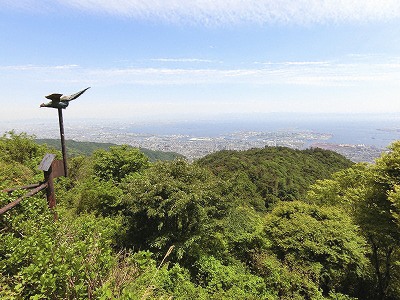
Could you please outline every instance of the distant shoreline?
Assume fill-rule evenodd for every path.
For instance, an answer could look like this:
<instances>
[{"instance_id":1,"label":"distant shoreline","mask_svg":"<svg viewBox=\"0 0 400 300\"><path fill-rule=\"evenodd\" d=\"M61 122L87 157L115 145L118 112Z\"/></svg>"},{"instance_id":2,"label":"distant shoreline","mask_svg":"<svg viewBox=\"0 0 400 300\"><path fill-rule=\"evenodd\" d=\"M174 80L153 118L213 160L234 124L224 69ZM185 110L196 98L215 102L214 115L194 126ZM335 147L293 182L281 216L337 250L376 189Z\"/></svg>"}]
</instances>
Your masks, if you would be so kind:
<instances>
[{"instance_id":1,"label":"distant shoreline","mask_svg":"<svg viewBox=\"0 0 400 300\"><path fill-rule=\"evenodd\" d=\"M365 145L366 148L383 150L394 141L400 139L400 114L307 114L285 113L270 113L268 114L252 114L253 118L248 115L225 115L219 119L198 120L148 121L124 120L70 119L67 113L64 120L66 138L80 141L107 142L119 144L126 143L136 146L157 150L177 152L189 157L193 155L187 148L196 145L207 145L207 151L199 149L199 153L192 157L198 157L213 150L236 148L228 144L229 136L236 135L234 143L242 145L238 149L254 146L258 147L274 144L274 140L270 136L274 134L278 135L287 134L286 141L280 144L301 148L309 147L316 143L323 143L329 145ZM59 138L58 122L56 116L51 120L43 120L33 119L22 122L16 121L0 121L0 134L13 129L18 132L25 132L40 138ZM308 133L325 137L321 140L302 138L298 141L288 134L302 135ZM251 132L267 135L264 144L261 138L255 143L254 138L249 138ZM246 141L240 134L248 135L249 140L246 147Z\"/></svg>"},{"instance_id":2,"label":"distant shoreline","mask_svg":"<svg viewBox=\"0 0 400 300\"><path fill-rule=\"evenodd\" d=\"M320 117L316 119L283 119L243 120L181 121L172 122L144 123L126 122L121 120L112 122L87 120L83 121L65 120L65 134L67 139L84 142L89 142L125 144L140 148L145 148L156 151L173 152L181 154L191 160L197 159L214 152L222 150L246 150L252 148L262 148L266 146L282 146L297 149L316 147L335 151L355 162L372 162L394 141L400 139L400 131L397 120L384 118L326 119ZM31 122L0 123L0 132L5 132L13 129L17 132L25 132L39 139L47 138L54 139L59 139L59 132L57 119L50 122L45 121Z\"/></svg>"}]
</instances>

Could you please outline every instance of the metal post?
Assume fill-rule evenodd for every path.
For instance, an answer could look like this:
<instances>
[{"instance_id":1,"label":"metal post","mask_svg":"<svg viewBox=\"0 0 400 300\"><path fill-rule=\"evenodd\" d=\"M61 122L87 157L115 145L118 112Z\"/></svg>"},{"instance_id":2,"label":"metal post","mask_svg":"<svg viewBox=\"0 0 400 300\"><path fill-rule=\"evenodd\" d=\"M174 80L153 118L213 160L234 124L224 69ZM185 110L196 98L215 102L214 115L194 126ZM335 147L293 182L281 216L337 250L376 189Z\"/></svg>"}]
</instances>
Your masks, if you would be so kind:
<instances>
[{"instance_id":1,"label":"metal post","mask_svg":"<svg viewBox=\"0 0 400 300\"><path fill-rule=\"evenodd\" d=\"M64 176L66 177L68 176L67 165L66 148L65 144L64 131L63 121L62 110L61 108L58 108L59 123L61 140L62 153L63 157L64 171Z\"/></svg>"},{"instance_id":2,"label":"metal post","mask_svg":"<svg viewBox=\"0 0 400 300\"><path fill-rule=\"evenodd\" d=\"M53 174L52 166L51 165L48 171L44 171L44 176L45 182L47 183L46 196L47 194L48 207L50 208L54 208L56 205L56 201L54 189Z\"/></svg>"},{"instance_id":3,"label":"metal post","mask_svg":"<svg viewBox=\"0 0 400 300\"><path fill-rule=\"evenodd\" d=\"M48 206L50 209L54 209L56 205L56 200L54 188L54 184L53 179L54 179L53 168L53 164L51 165L48 171L44 171L45 183L46 181L47 187L46 192L48 204ZM53 210L54 218L55 222L56 220L57 222L58 216L55 210Z\"/></svg>"}]
</instances>

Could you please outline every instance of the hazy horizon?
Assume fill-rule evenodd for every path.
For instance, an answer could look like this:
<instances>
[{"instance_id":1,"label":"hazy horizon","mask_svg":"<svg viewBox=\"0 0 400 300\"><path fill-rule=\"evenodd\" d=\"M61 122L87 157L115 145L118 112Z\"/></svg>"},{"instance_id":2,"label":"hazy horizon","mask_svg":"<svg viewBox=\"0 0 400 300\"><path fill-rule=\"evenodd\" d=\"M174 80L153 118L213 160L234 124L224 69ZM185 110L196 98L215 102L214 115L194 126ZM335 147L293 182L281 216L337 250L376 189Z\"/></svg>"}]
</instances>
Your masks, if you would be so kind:
<instances>
[{"instance_id":1,"label":"hazy horizon","mask_svg":"<svg viewBox=\"0 0 400 300\"><path fill-rule=\"evenodd\" d=\"M250 121L255 122L264 120L266 118L271 118L275 120L308 120L312 121L325 119L330 121L335 120L358 121L376 120L385 121L400 121L400 112L378 113L372 112L368 113L327 113L299 112L266 112L244 113L220 113L201 115L177 115L171 116L163 114L155 115L151 117L147 116L139 117L134 116L130 117L105 117L101 116L97 117L70 116L69 112L63 111L63 118L68 122L78 123L87 122L106 122L110 123L114 122L127 123L154 124L171 123L194 122L236 122ZM35 123L45 122L58 124L58 116L57 111L53 109L48 109L52 112L43 117L27 117L29 118L15 116L15 118L5 119L0 120L0 124L11 123Z\"/></svg>"},{"instance_id":2,"label":"hazy horizon","mask_svg":"<svg viewBox=\"0 0 400 300\"><path fill-rule=\"evenodd\" d=\"M131 135L166 136L182 135L194 137L211 137L226 136L239 132L258 132L262 133L275 132L310 132L329 135L331 137L325 142L337 144L362 144L384 148L396 140L400 140L400 114L321 114L277 113L260 113L256 114L223 114L219 118L173 119L138 120L133 118L124 119L120 118L113 119L95 118L76 118L64 117L64 123L66 138L71 139L85 140L85 137L90 137L86 141L95 141L99 139L109 143L115 135L121 138L126 135L128 139ZM59 138L58 119L56 112L54 111L53 118L6 121L0 122L0 133L4 133L10 130L32 134L40 138ZM104 136L109 136L111 140L104 139Z\"/></svg>"}]
</instances>

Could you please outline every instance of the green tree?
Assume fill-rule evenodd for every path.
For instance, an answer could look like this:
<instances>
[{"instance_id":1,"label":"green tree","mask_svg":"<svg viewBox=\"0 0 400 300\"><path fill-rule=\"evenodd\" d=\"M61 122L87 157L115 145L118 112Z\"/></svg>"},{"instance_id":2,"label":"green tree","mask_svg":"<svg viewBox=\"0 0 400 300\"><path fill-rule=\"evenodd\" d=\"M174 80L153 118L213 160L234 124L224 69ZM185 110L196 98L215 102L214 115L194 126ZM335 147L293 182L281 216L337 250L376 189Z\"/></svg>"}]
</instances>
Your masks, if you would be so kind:
<instances>
[{"instance_id":1,"label":"green tree","mask_svg":"<svg viewBox=\"0 0 400 300\"><path fill-rule=\"evenodd\" d=\"M375 282L374 295L375 299L396 299L400 297L398 280L400 272L398 264L400 256L400 235L398 219L399 210L398 201L398 186L400 182L400 142L396 142L390 146L390 152L382 154L374 165L361 164L347 170L336 173L330 181L322 181L313 186L308 195L309 201L329 206L340 205L347 208L354 220L362 228L362 233L366 238L370 247L370 261L374 272Z\"/></svg>"},{"instance_id":2,"label":"green tree","mask_svg":"<svg viewBox=\"0 0 400 300\"><path fill-rule=\"evenodd\" d=\"M123 191L111 181L102 181L97 178L88 178L80 183L69 195L70 199L74 202L73 208L75 206L77 214L81 214L85 212L93 212L97 215L109 216L120 214L123 210L124 206L122 205Z\"/></svg>"},{"instance_id":3,"label":"green tree","mask_svg":"<svg viewBox=\"0 0 400 300\"><path fill-rule=\"evenodd\" d=\"M93 168L94 174L101 179L107 181L111 180L115 182L119 182L128 174L141 171L149 166L149 162L148 157L138 150L140 149L133 148L127 145L120 146L112 146L109 151L101 149L95 151L93 155Z\"/></svg>"},{"instance_id":4,"label":"green tree","mask_svg":"<svg viewBox=\"0 0 400 300\"><path fill-rule=\"evenodd\" d=\"M400 269L398 265L400 260L400 228L397 217L400 211L397 200L398 198L398 191L397 187L400 183L400 141L397 141L389 147L390 152L382 154L380 158L376 160L376 164L371 169L371 175L369 189L365 189L364 197L358 217L368 238L372 248L372 255L371 260L374 267L377 281L378 298L384 299L394 295L394 291L400 292L400 284L392 279L399 278ZM400 294L396 295L400 298Z\"/></svg>"},{"instance_id":5,"label":"green tree","mask_svg":"<svg viewBox=\"0 0 400 300\"><path fill-rule=\"evenodd\" d=\"M134 175L126 177L122 185L125 194L124 201L127 208L131 235L130 239L136 246L149 248L158 251L165 252L169 246L175 245L177 256L181 258L195 257L203 250L210 249L211 246L207 245L216 241L215 237L218 233L218 221L229 211L229 203L222 196L225 191L225 184L214 177L211 173L204 169L190 164L182 160L170 162L157 162L139 176Z\"/></svg>"},{"instance_id":6,"label":"green tree","mask_svg":"<svg viewBox=\"0 0 400 300\"><path fill-rule=\"evenodd\" d=\"M305 271L309 270L306 278L316 283L326 297L331 292L339 291L349 293L347 284L353 277L361 277L366 263L366 242L360 235L359 229L345 213L339 209L331 207L326 208L297 201L292 202L280 202L265 218L265 232L271 243L271 249L285 265L293 265Z\"/></svg>"}]
</instances>

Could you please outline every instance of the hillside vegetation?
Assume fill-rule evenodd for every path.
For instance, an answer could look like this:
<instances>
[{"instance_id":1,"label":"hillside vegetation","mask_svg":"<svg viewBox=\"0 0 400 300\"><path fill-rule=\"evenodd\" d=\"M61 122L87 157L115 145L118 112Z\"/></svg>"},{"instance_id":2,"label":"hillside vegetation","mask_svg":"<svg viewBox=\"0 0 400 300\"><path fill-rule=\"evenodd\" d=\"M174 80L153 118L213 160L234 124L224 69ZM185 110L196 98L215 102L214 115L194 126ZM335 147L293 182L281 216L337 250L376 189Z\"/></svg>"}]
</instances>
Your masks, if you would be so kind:
<instances>
[{"instance_id":1,"label":"hillside vegetation","mask_svg":"<svg viewBox=\"0 0 400 300\"><path fill-rule=\"evenodd\" d=\"M110 143L85 142L72 140L66 140L67 155L72 157L80 155L84 155L88 156L92 154L96 150L100 149L107 150L111 148L109 147L117 146L116 144ZM164 160L164 161L177 159L178 158L183 158L183 156L177 153L173 152L168 152L158 151L142 148L139 150L144 153L153 162L159 160ZM61 151L61 145L59 139L36 139L37 144L46 145L51 148Z\"/></svg>"},{"instance_id":2,"label":"hillside vegetation","mask_svg":"<svg viewBox=\"0 0 400 300\"><path fill-rule=\"evenodd\" d=\"M69 159L69 178L56 178L57 207L55 211L48 210L44 192L24 200L17 206L0 217L0 299L300 299L400 299L400 142L396 142L375 164L352 164L338 154L318 149L301 151L284 148L269 148L244 151L224 151L210 155L194 163L181 160L151 162L141 150L126 146L111 146L108 150L98 149L88 156L77 156ZM37 168L44 154L50 151L45 145L38 145L31 136L10 132L0 138L0 189L42 181L44 176ZM10 194L0 192L0 208L25 192L17 191ZM54 211L59 218L54 222Z\"/></svg>"},{"instance_id":3,"label":"hillside vegetation","mask_svg":"<svg viewBox=\"0 0 400 300\"><path fill-rule=\"evenodd\" d=\"M318 149L296 150L284 147L267 147L263 149L253 149L245 151L222 151L211 154L199 160L198 163L200 166L207 167L219 178L230 181L234 181L237 187L243 186L256 192L256 196L261 196L265 201L266 206L272 203L282 200L298 200L304 197L309 186L319 179L329 178L332 173L351 166L353 162L334 152Z\"/></svg>"}]
</instances>

